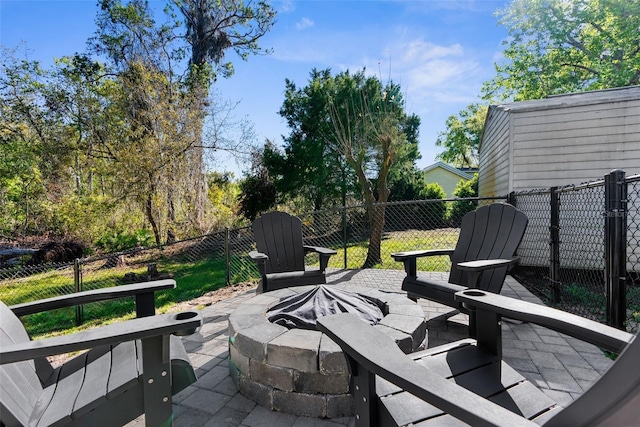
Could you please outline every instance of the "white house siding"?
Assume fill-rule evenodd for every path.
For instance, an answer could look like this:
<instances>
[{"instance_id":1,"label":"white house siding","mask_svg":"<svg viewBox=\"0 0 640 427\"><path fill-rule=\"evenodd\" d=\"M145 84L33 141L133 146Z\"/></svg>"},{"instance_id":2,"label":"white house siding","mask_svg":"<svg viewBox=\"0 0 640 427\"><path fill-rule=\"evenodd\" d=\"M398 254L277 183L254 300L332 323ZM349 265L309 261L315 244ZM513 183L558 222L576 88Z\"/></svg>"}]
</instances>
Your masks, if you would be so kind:
<instances>
[{"instance_id":1,"label":"white house siding","mask_svg":"<svg viewBox=\"0 0 640 427\"><path fill-rule=\"evenodd\" d=\"M509 184L510 160L509 162L510 148L509 139L510 117L507 111L495 108L491 108L488 113L487 124L484 131L484 140L492 142L490 144L486 144L481 151L479 157L479 161L482 166L481 172L479 175L479 188L480 194L487 196L504 195L509 192Z\"/></svg>"},{"instance_id":2,"label":"white house siding","mask_svg":"<svg viewBox=\"0 0 640 427\"><path fill-rule=\"evenodd\" d=\"M558 108L545 111L525 111L512 114L513 130L511 134L511 142L513 149L513 179L511 188L515 191L526 189L569 185L592 180L605 175L613 169L623 169L633 174L640 169L640 101L634 102L614 103Z\"/></svg>"},{"instance_id":3,"label":"white house siding","mask_svg":"<svg viewBox=\"0 0 640 427\"><path fill-rule=\"evenodd\" d=\"M614 169L624 169L628 176L640 173L640 86L610 90L589 92L490 107L480 148L479 188L481 196L506 194L511 191L520 191L578 184L599 179ZM561 266L599 270L603 263L603 197L593 197L584 200L564 192L561 196ZM548 209L543 217L530 221L528 235L548 237ZM548 265L548 259L538 259L525 255L541 242L530 242L520 247L523 265ZM633 246L629 245L629 267L639 268ZM636 215L631 232L637 235L640 221ZM586 215L590 219L579 229L575 228Z\"/></svg>"}]
</instances>

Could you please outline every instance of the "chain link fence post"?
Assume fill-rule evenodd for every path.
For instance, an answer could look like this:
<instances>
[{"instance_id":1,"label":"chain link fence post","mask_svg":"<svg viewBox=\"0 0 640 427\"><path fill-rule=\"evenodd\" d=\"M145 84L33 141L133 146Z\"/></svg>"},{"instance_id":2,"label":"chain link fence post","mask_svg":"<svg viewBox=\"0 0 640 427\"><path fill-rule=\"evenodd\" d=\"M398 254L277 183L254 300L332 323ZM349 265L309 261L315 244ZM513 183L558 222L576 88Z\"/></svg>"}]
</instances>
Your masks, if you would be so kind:
<instances>
[{"instance_id":1,"label":"chain link fence post","mask_svg":"<svg viewBox=\"0 0 640 427\"><path fill-rule=\"evenodd\" d=\"M558 191L558 187L550 187L550 224L549 228L550 238L549 242L550 248L550 272L549 270L552 292L552 301L556 304L560 303L561 297L561 291L560 286L561 282L560 275L560 192Z\"/></svg>"},{"instance_id":2,"label":"chain link fence post","mask_svg":"<svg viewBox=\"0 0 640 427\"><path fill-rule=\"evenodd\" d=\"M343 268L347 270L347 265L348 261L347 256L348 243L347 241L348 237L347 220L347 207L343 204L342 211L342 226L343 234L342 238L343 248Z\"/></svg>"},{"instance_id":3,"label":"chain link fence post","mask_svg":"<svg viewBox=\"0 0 640 427\"><path fill-rule=\"evenodd\" d=\"M231 252L230 245L230 231L229 227L225 227L224 242L225 264L225 277L227 287L231 284L231 279L230 250Z\"/></svg>"},{"instance_id":4,"label":"chain link fence post","mask_svg":"<svg viewBox=\"0 0 640 427\"><path fill-rule=\"evenodd\" d=\"M74 261L74 278L75 292L82 292L82 267L80 259L76 258ZM75 320L76 326L80 326L83 322L83 305L76 305L75 316Z\"/></svg>"},{"instance_id":5,"label":"chain link fence post","mask_svg":"<svg viewBox=\"0 0 640 427\"><path fill-rule=\"evenodd\" d=\"M627 189L625 181L625 172L621 170L614 170L609 174L605 176L605 269L606 291L606 309L607 323L611 326L625 330L626 312L626 272L627 214L626 210L627 200Z\"/></svg>"}]
</instances>

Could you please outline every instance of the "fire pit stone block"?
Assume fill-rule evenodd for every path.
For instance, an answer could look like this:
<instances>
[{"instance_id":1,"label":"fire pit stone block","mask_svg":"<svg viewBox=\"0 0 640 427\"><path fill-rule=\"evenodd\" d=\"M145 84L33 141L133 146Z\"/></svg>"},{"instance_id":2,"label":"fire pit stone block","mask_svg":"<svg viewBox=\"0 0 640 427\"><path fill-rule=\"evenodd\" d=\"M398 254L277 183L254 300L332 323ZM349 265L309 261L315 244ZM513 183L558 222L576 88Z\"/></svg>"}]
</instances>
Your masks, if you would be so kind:
<instances>
[{"instance_id":1,"label":"fire pit stone block","mask_svg":"<svg viewBox=\"0 0 640 427\"><path fill-rule=\"evenodd\" d=\"M303 372L318 372L318 354L322 333L318 331L292 329L270 341L267 346L267 362L277 366L293 368Z\"/></svg>"},{"instance_id":2,"label":"fire pit stone block","mask_svg":"<svg viewBox=\"0 0 640 427\"><path fill-rule=\"evenodd\" d=\"M323 334L320 342L319 353L319 369L322 374L340 374L349 372L346 358L340 347L332 340Z\"/></svg>"},{"instance_id":3,"label":"fire pit stone block","mask_svg":"<svg viewBox=\"0 0 640 427\"><path fill-rule=\"evenodd\" d=\"M251 361L251 378L260 383L285 391L294 391L294 380L293 376L294 370L290 368L285 368L265 363L261 363L254 360Z\"/></svg>"},{"instance_id":4,"label":"fire pit stone block","mask_svg":"<svg viewBox=\"0 0 640 427\"><path fill-rule=\"evenodd\" d=\"M267 322L263 322L251 327L242 330L242 333L236 333L234 339L234 344L239 352L253 360L265 362L267 358L267 343L273 339L289 331L287 328Z\"/></svg>"}]
</instances>

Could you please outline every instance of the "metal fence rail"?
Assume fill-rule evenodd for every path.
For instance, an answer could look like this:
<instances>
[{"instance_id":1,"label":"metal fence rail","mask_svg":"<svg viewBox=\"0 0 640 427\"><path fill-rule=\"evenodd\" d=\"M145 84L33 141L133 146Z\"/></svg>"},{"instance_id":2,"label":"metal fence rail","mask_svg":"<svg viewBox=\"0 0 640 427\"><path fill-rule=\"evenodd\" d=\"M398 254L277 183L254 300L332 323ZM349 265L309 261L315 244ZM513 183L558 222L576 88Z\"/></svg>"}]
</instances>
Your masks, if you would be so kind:
<instances>
[{"instance_id":1,"label":"metal fence rail","mask_svg":"<svg viewBox=\"0 0 640 427\"><path fill-rule=\"evenodd\" d=\"M604 180L580 185L523 192L494 198L415 201L384 204L384 224L380 263L375 268L402 269L402 265L393 261L389 253L417 249L453 247L457 240L460 220L463 214L481 204L508 200L526 213L530 222L518 254L523 259L514 272L517 279L548 302L569 311L601 321L606 321L607 280L605 252L605 201ZM246 254L255 247L250 227L241 227L153 248L143 248L81 259L73 263L15 267L0 270L0 300L11 304L125 283L142 281L169 274L176 278L179 286L192 279L195 273L204 285L198 289L203 293L223 285L255 280L259 277L257 269ZM331 258L329 268L358 269L364 262L368 250L370 226L365 206L352 206L300 214L306 244L329 247L339 252ZM626 239L623 264L626 271L623 278L626 302L625 321L629 330L637 329L640 319L640 174L622 180L626 193L624 214ZM447 257L440 257L422 268L437 271L448 271L451 265ZM316 264L317 258L310 256L307 263ZM82 321L83 312L78 310L78 322Z\"/></svg>"}]
</instances>

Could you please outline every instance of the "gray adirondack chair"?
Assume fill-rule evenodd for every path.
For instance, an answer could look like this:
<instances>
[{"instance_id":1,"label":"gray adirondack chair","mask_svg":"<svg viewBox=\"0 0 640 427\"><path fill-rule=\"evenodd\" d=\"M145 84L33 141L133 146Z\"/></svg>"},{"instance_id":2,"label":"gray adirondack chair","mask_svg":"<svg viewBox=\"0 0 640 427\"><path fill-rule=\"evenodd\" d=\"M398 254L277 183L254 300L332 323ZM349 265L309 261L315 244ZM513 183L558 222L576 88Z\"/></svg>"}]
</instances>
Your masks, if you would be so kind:
<instances>
[{"instance_id":1,"label":"gray adirondack chair","mask_svg":"<svg viewBox=\"0 0 640 427\"><path fill-rule=\"evenodd\" d=\"M519 260L515 255L524 235L529 220L525 214L511 205L502 203L494 203L465 214L462 220L458 241L454 249L419 250L391 254L394 260L404 263L406 275L401 288L406 291L410 299L424 298L466 311L454 299L454 294L469 287L500 293L507 273ZM448 281L435 280L417 271L417 258L448 254L452 263Z\"/></svg>"},{"instance_id":2,"label":"gray adirondack chair","mask_svg":"<svg viewBox=\"0 0 640 427\"><path fill-rule=\"evenodd\" d=\"M476 340L467 339L407 355L402 352L388 336L349 314L340 314L321 318L318 322L319 328L341 347L347 356L353 379L353 390L356 414L356 426L418 425L423 426L456 426L460 425L487 426L638 426L640 421L640 339L628 333L558 310L478 290L468 290L455 293L455 298L477 312ZM563 409L543 392L527 381L501 359L501 330L500 321L502 316L538 324L620 354L615 362L594 385Z\"/></svg>"},{"instance_id":3,"label":"gray adirondack chair","mask_svg":"<svg viewBox=\"0 0 640 427\"><path fill-rule=\"evenodd\" d=\"M257 251L250 251L249 256L257 263L261 276L261 287L258 288L257 292L266 292L287 287L326 283L325 271L330 257L336 254L335 250L316 246L304 245L303 241L302 226L300 219L287 213L275 211L264 214L252 222L252 229L256 243ZM312 252L317 253L319 258L319 269L305 269L305 255Z\"/></svg>"},{"instance_id":4,"label":"gray adirondack chair","mask_svg":"<svg viewBox=\"0 0 640 427\"><path fill-rule=\"evenodd\" d=\"M176 335L192 334L202 323L201 315L196 311L154 316L154 292L175 287L173 279L89 291L8 307L0 301L0 426L61 426L122 426L145 412L146 426L163 426L172 424L172 395L183 389L197 379L181 341ZM135 297L138 318L72 334L31 341L18 316L64 307L120 297ZM45 357L90 349L54 369Z\"/></svg>"}]
</instances>

